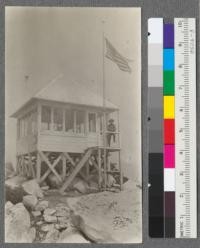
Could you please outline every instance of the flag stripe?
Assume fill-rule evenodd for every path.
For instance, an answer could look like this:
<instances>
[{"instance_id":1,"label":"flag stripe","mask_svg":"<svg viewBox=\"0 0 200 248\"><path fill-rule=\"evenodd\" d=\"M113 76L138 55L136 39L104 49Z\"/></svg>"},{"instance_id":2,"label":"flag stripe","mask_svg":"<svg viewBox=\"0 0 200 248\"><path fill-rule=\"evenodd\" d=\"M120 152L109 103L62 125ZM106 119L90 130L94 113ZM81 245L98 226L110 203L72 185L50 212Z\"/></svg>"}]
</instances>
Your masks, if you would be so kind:
<instances>
[{"instance_id":1,"label":"flag stripe","mask_svg":"<svg viewBox=\"0 0 200 248\"><path fill-rule=\"evenodd\" d=\"M120 70L122 68L127 71L131 72L131 68L129 67L128 63L123 63L122 61L122 63L118 60L117 59L113 59L113 58L107 55L106 56L106 57L114 62L118 65L119 68L120 66Z\"/></svg>"},{"instance_id":2,"label":"flag stripe","mask_svg":"<svg viewBox=\"0 0 200 248\"><path fill-rule=\"evenodd\" d=\"M123 71L129 72L130 74L131 70L131 69L128 63L129 60L122 56L113 46L108 40L109 39L105 38L107 51L106 50L106 54L105 56L109 59L115 63L116 63L120 70L121 69Z\"/></svg>"}]
</instances>

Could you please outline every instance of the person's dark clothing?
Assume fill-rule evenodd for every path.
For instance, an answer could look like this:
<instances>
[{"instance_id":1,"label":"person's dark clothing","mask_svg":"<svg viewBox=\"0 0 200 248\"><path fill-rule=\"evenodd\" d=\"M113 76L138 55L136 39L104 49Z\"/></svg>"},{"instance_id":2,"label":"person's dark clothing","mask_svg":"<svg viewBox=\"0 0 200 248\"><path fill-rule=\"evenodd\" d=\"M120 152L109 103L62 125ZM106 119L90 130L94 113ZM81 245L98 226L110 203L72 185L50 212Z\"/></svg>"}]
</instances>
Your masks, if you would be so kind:
<instances>
[{"instance_id":1,"label":"person's dark clothing","mask_svg":"<svg viewBox=\"0 0 200 248\"><path fill-rule=\"evenodd\" d=\"M114 123L112 122L108 124L107 128L108 132L116 132L116 127ZM113 133L108 133L107 136L108 145L109 147L111 143L111 139L113 136L113 141L115 144L115 134Z\"/></svg>"}]
</instances>

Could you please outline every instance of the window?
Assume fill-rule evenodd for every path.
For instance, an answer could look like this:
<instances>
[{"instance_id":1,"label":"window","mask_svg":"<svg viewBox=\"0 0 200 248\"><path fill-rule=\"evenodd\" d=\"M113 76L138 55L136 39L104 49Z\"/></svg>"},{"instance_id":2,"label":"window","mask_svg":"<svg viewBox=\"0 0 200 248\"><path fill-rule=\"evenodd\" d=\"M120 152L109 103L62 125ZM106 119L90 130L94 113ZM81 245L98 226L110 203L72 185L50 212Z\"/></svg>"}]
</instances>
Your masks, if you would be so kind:
<instances>
[{"instance_id":1,"label":"window","mask_svg":"<svg viewBox=\"0 0 200 248\"><path fill-rule=\"evenodd\" d=\"M76 133L84 133L85 131L85 112L83 111L77 110L76 113Z\"/></svg>"},{"instance_id":2,"label":"window","mask_svg":"<svg viewBox=\"0 0 200 248\"><path fill-rule=\"evenodd\" d=\"M70 109L66 109L68 110L65 110L65 131L68 132L73 133L74 131L74 111Z\"/></svg>"},{"instance_id":3,"label":"window","mask_svg":"<svg viewBox=\"0 0 200 248\"><path fill-rule=\"evenodd\" d=\"M51 118L51 107L47 106L42 106L42 111L41 115L42 113L41 120L41 126L42 130L50 130Z\"/></svg>"},{"instance_id":4,"label":"window","mask_svg":"<svg viewBox=\"0 0 200 248\"><path fill-rule=\"evenodd\" d=\"M96 132L96 114L94 113L89 113L88 117L89 123L89 132Z\"/></svg>"},{"instance_id":5,"label":"window","mask_svg":"<svg viewBox=\"0 0 200 248\"><path fill-rule=\"evenodd\" d=\"M37 112L35 111L34 110L31 114L30 122L30 126L31 132L33 135L37 134Z\"/></svg>"},{"instance_id":6,"label":"window","mask_svg":"<svg viewBox=\"0 0 200 248\"><path fill-rule=\"evenodd\" d=\"M54 108L53 111L53 129L56 131L62 131L63 129L63 109L59 108Z\"/></svg>"}]
</instances>

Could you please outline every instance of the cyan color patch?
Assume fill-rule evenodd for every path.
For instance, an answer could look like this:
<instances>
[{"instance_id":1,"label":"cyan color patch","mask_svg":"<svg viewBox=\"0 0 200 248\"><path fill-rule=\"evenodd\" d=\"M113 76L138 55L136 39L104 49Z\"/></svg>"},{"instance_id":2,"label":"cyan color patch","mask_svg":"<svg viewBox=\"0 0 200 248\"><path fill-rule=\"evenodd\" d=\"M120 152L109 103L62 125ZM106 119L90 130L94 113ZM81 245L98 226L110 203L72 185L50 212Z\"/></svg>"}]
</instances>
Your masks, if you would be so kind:
<instances>
[{"instance_id":1,"label":"cyan color patch","mask_svg":"<svg viewBox=\"0 0 200 248\"><path fill-rule=\"evenodd\" d=\"M163 60L163 64L164 70L174 70L174 49L164 49Z\"/></svg>"}]
</instances>

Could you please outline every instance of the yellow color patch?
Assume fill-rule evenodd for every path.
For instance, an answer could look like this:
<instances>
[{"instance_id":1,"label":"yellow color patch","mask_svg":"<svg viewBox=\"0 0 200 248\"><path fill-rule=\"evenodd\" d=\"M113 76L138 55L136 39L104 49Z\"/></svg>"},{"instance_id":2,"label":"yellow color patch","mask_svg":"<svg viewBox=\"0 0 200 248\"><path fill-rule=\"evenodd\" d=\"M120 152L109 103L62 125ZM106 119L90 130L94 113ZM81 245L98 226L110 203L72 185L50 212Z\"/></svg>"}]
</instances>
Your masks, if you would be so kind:
<instances>
[{"instance_id":1,"label":"yellow color patch","mask_svg":"<svg viewBox=\"0 0 200 248\"><path fill-rule=\"evenodd\" d=\"M174 96L164 96L164 119L174 119L175 117L175 105L174 107L175 103Z\"/></svg>"}]
</instances>

